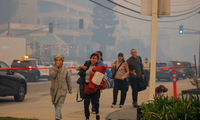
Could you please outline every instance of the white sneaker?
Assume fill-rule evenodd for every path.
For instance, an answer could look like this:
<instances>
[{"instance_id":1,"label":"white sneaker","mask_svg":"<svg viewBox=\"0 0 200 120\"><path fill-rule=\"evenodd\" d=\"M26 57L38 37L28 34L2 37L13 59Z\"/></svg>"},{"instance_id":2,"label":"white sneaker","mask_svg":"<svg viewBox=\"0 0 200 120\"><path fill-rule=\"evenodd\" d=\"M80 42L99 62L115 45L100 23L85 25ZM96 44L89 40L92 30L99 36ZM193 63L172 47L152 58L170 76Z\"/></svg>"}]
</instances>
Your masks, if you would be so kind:
<instances>
[{"instance_id":1,"label":"white sneaker","mask_svg":"<svg viewBox=\"0 0 200 120\"><path fill-rule=\"evenodd\" d=\"M113 108L117 105L112 104L111 107Z\"/></svg>"}]
</instances>

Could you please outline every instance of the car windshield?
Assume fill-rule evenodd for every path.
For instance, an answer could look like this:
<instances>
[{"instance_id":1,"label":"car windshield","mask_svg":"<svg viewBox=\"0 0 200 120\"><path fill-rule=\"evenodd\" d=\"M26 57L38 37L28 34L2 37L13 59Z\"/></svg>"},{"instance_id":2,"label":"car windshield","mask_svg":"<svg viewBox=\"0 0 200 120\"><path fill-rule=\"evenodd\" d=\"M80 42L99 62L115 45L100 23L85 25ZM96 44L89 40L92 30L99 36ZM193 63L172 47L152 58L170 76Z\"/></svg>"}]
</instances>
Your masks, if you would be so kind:
<instances>
[{"instance_id":1,"label":"car windshield","mask_svg":"<svg viewBox=\"0 0 200 120\"><path fill-rule=\"evenodd\" d=\"M13 61L11 66L14 67L23 67L32 66L34 61L22 60L15 60ZM31 63L32 63L32 64L31 65Z\"/></svg>"},{"instance_id":2,"label":"car windshield","mask_svg":"<svg viewBox=\"0 0 200 120\"><path fill-rule=\"evenodd\" d=\"M64 66L71 67L71 63L63 63Z\"/></svg>"},{"instance_id":3,"label":"car windshield","mask_svg":"<svg viewBox=\"0 0 200 120\"><path fill-rule=\"evenodd\" d=\"M167 64L165 63L156 63L156 67L166 67Z\"/></svg>"}]
</instances>

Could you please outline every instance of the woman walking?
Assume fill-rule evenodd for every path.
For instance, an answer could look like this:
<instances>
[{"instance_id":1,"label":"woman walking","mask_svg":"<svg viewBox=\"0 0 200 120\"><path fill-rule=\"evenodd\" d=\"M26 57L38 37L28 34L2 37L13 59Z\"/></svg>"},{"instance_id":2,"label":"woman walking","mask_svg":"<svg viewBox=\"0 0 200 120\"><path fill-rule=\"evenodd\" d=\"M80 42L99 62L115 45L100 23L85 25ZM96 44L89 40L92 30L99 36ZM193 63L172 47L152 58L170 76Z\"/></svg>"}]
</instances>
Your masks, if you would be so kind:
<instances>
[{"instance_id":1,"label":"woman walking","mask_svg":"<svg viewBox=\"0 0 200 120\"><path fill-rule=\"evenodd\" d=\"M89 94L85 94L84 103L84 109L86 120L89 120L90 114L89 109L90 99L94 105L95 109L96 116L96 120L100 120L99 111L99 105L100 91L98 88L95 93ZM91 70L94 68L98 65L97 62L99 56L95 53L94 53L90 56L90 60L89 62L87 61L86 60L85 64L80 66L76 68L78 70L83 69L84 71L83 73L85 80L84 79L85 83L83 84L89 85L89 78L91 74L93 74L95 73ZM86 67L87 66L89 67Z\"/></svg>"},{"instance_id":2,"label":"woman walking","mask_svg":"<svg viewBox=\"0 0 200 120\"><path fill-rule=\"evenodd\" d=\"M67 90L68 90L71 95L72 91L71 80L70 72L69 72L67 67L63 66L64 56L62 55L56 55L54 56L55 66L51 67L50 71L50 75L52 79L51 82L50 95L51 93L51 100L54 105L55 109L55 120L60 120L62 116L61 112L62 104L64 104L65 98L66 98Z\"/></svg>"},{"instance_id":3,"label":"woman walking","mask_svg":"<svg viewBox=\"0 0 200 120\"><path fill-rule=\"evenodd\" d=\"M120 87L121 90L121 98L119 106L120 108L124 108L123 107L126 97L128 86L127 78L125 77L129 74L129 70L127 62L124 61L123 53L119 53L118 56L118 61L115 61L114 65L113 63L113 67L117 67L115 68L118 69L114 77L114 81L113 96L113 102L111 106L111 107L115 107L116 106L118 91Z\"/></svg>"}]
</instances>

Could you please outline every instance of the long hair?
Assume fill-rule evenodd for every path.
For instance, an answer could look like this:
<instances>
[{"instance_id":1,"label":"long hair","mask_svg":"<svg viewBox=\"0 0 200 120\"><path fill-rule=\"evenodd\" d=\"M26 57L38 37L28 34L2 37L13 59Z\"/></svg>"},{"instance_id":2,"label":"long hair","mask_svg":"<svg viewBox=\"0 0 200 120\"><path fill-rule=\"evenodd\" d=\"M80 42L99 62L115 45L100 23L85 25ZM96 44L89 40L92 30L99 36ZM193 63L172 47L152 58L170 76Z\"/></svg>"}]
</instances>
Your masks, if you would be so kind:
<instances>
[{"instance_id":1,"label":"long hair","mask_svg":"<svg viewBox=\"0 0 200 120\"><path fill-rule=\"evenodd\" d=\"M103 53L101 51L97 51L96 52L96 53L101 54L99 55L103 57ZM103 58L100 59L103 61Z\"/></svg>"}]
</instances>

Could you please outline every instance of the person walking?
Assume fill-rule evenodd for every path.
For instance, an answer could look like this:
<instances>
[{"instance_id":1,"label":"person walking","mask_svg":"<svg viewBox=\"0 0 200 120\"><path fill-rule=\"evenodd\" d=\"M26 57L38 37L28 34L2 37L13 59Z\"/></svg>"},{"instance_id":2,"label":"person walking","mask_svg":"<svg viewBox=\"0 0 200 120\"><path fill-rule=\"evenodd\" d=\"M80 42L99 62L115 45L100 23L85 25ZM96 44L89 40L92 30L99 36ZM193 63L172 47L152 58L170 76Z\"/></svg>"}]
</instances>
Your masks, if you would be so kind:
<instances>
[{"instance_id":1,"label":"person walking","mask_svg":"<svg viewBox=\"0 0 200 120\"><path fill-rule=\"evenodd\" d=\"M71 95L72 91L71 80L71 77L70 72L69 72L67 67L63 66L64 58L64 56L62 55L56 55L54 56L55 66L51 67L50 70L50 77L52 78L51 83L50 92L52 104L53 102L55 109L55 120L60 120L62 117L61 108L62 110L62 103L63 105L67 94L67 89Z\"/></svg>"},{"instance_id":2,"label":"person walking","mask_svg":"<svg viewBox=\"0 0 200 120\"><path fill-rule=\"evenodd\" d=\"M90 101L92 101L93 105L94 104L96 116L96 120L100 120L99 111L99 105L100 91L98 88L95 93L89 94L86 95L85 93L84 102L84 111L86 119L87 120L89 120L90 115L89 108ZM84 79L86 85L89 85L89 78L91 74L94 74L94 71L91 70L96 67L97 65L98 67L97 59L98 61L99 56L95 53L93 53L90 57L90 61L86 61L85 64L77 67L76 70L82 70L80 69L84 70L83 73L84 77L85 81ZM89 67L86 67L87 66Z\"/></svg>"},{"instance_id":3,"label":"person walking","mask_svg":"<svg viewBox=\"0 0 200 120\"><path fill-rule=\"evenodd\" d=\"M144 69L145 67L144 72L144 74L146 78L147 82L147 86L149 86L150 75L150 71L149 66L150 68L150 63L148 62L148 58L145 58L145 62L143 64Z\"/></svg>"},{"instance_id":4,"label":"person walking","mask_svg":"<svg viewBox=\"0 0 200 120\"><path fill-rule=\"evenodd\" d=\"M97 53L99 57L98 60L98 65L102 65L106 66L104 62L103 61L103 57L102 59L103 53L100 51L96 51L96 55ZM106 72L107 77L104 78L107 78L108 81L107 82L109 81L112 75L112 73L107 67ZM95 108L92 102L92 113L95 114Z\"/></svg>"},{"instance_id":5,"label":"person walking","mask_svg":"<svg viewBox=\"0 0 200 120\"><path fill-rule=\"evenodd\" d=\"M143 67L142 60L140 56L137 56L137 51L134 49L131 50L131 55L132 55L131 57L127 59L127 61L129 68L129 79L132 90L132 93L133 107L137 107L138 106L137 102L138 92L137 85L138 87L138 81L142 79L140 78L144 79L144 72Z\"/></svg>"},{"instance_id":6,"label":"person walking","mask_svg":"<svg viewBox=\"0 0 200 120\"><path fill-rule=\"evenodd\" d=\"M118 55L118 61L116 61L114 62L113 67L117 67L115 68L118 69L114 77L114 81L113 96L113 102L111 106L111 107L115 107L116 106L118 91L120 87L121 90L121 98L119 106L120 108L124 108L123 107L125 101L128 88L128 85L127 78L126 78L129 73L129 68L127 63L124 59L124 57L123 53L120 52Z\"/></svg>"}]
</instances>

